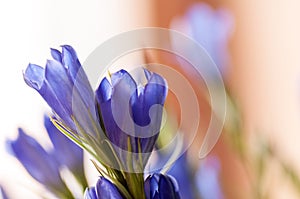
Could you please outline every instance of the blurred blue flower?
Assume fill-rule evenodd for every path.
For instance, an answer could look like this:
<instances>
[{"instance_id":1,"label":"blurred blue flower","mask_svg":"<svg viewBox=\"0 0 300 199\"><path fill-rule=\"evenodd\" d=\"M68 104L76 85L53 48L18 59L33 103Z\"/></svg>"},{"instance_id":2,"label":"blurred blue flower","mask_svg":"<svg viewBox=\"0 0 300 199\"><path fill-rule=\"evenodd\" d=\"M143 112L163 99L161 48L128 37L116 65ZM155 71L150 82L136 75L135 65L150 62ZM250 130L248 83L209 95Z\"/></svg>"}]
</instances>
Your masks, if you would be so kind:
<instances>
[{"instance_id":1,"label":"blurred blue flower","mask_svg":"<svg viewBox=\"0 0 300 199\"><path fill-rule=\"evenodd\" d=\"M96 185L96 187L87 188L84 194L84 199L123 199L123 198L115 185L105 178L101 176Z\"/></svg>"},{"instance_id":2,"label":"blurred blue flower","mask_svg":"<svg viewBox=\"0 0 300 199\"><path fill-rule=\"evenodd\" d=\"M179 188L176 180L172 176L157 173L150 175L146 178L144 186L146 197L146 199L180 199Z\"/></svg>"},{"instance_id":3,"label":"blurred blue flower","mask_svg":"<svg viewBox=\"0 0 300 199\"><path fill-rule=\"evenodd\" d=\"M187 159L187 154L185 153L175 161L168 172L167 173L172 176L177 180L179 187L179 192L181 196L182 199L189 199L196 198L196 195L193 188L194 188L194 180L195 180L193 176L192 169Z\"/></svg>"},{"instance_id":4,"label":"blurred blue flower","mask_svg":"<svg viewBox=\"0 0 300 199\"><path fill-rule=\"evenodd\" d=\"M61 193L65 193L68 194L68 189L62 179L60 175L59 168L60 165L56 158L45 150L34 138L24 133L24 131L20 128L18 129L19 133L17 139L13 141L8 141L8 144L14 155L22 164L24 167L33 178L42 184L53 193L61 196Z\"/></svg>"},{"instance_id":5,"label":"blurred blue flower","mask_svg":"<svg viewBox=\"0 0 300 199\"><path fill-rule=\"evenodd\" d=\"M70 170L82 187L83 191L87 186L87 183L84 171L83 158L83 150L74 143L68 138L64 135L54 126L49 117L45 116L44 119L44 125L46 129L50 139L53 145L53 150L51 151L51 155L59 162L60 166L64 166L69 170Z\"/></svg>"},{"instance_id":6,"label":"blurred blue flower","mask_svg":"<svg viewBox=\"0 0 300 199\"><path fill-rule=\"evenodd\" d=\"M193 5L186 11L185 15L181 18L176 18L172 21L171 28L182 32L187 34L197 41L198 43L202 45L214 61L221 71L222 73L226 72L226 68L229 64L228 42L231 35L233 31L233 18L230 12L224 8L220 8L215 10L207 4L203 3L198 3ZM209 67L207 70L211 70Z\"/></svg>"},{"instance_id":7,"label":"blurred blue flower","mask_svg":"<svg viewBox=\"0 0 300 199\"><path fill-rule=\"evenodd\" d=\"M8 199L8 197L2 186L0 186L0 199Z\"/></svg>"},{"instance_id":8,"label":"blurred blue flower","mask_svg":"<svg viewBox=\"0 0 300 199\"><path fill-rule=\"evenodd\" d=\"M223 193L221 187L219 176L220 167L220 163L216 156L209 156L202 160L200 164L199 168L196 175L196 182L199 193L201 197L201 199L222 199L224 198Z\"/></svg>"},{"instance_id":9,"label":"blurred blue flower","mask_svg":"<svg viewBox=\"0 0 300 199\"><path fill-rule=\"evenodd\" d=\"M86 132L95 133L91 122L85 122L91 120L96 121L97 116L95 111L94 98L94 94L86 75L82 68L75 51L71 46L64 45L61 52L55 49L51 49L51 54L54 60L48 60L45 68L34 64L29 64L23 75L26 83L31 87L38 91L39 93L49 105L56 114L56 117L60 118L64 125L68 126L73 131L78 133L76 125L81 124Z\"/></svg>"},{"instance_id":10,"label":"blurred blue flower","mask_svg":"<svg viewBox=\"0 0 300 199\"><path fill-rule=\"evenodd\" d=\"M60 172L60 168L65 167L71 171L81 185L83 190L87 187L87 183L83 167L83 151L70 140L57 130L48 117L45 117L44 122L48 134L53 145L53 149L47 151L32 137L28 135L21 129L19 129L19 133L17 139L13 141L7 141L8 146L12 151L14 156L18 159L33 178L42 184L53 193L61 197L63 195L72 196L68 188L62 179Z\"/></svg>"},{"instance_id":11,"label":"blurred blue flower","mask_svg":"<svg viewBox=\"0 0 300 199\"><path fill-rule=\"evenodd\" d=\"M131 143L130 150L133 152L151 153L158 136L160 130L162 115L163 105L165 101L167 93L167 85L164 79L160 76L145 69L144 70L147 82L144 86L138 85L127 71L121 70L111 75L111 84L106 77L101 82L96 92L96 97L99 105L104 126L108 138L118 147L127 151L129 151L128 140L129 138Z\"/></svg>"}]
</instances>

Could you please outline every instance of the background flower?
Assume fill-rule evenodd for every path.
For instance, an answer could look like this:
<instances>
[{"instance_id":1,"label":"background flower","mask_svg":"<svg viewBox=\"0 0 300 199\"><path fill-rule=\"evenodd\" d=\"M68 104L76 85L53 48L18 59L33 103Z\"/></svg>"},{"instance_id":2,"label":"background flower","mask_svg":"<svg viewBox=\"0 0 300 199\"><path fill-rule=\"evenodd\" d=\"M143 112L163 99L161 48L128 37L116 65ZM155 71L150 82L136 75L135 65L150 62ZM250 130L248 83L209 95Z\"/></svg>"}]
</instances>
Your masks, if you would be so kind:
<instances>
[{"instance_id":1,"label":"background flower","mask_svg":"<svg viewBox=\"0 0 300 199\"><path fill-rule=\"evenodd\" d=\"M45 126L54 148L50 150L45 150L37 140L27 134L21 129L19 129L19 134L17 139L12 141L7 141L7 145L11 152L20 162L32 177L40 183L47 189L55 195L62 198L70 198L74 197L73 195L64 181L61 175L61 170L65 167L71 172L78 181L83 191L87 187L87 183L83 167L83 151L70 140L57 130L48 117L45 117Z\"/></svg>"}]
</instances>

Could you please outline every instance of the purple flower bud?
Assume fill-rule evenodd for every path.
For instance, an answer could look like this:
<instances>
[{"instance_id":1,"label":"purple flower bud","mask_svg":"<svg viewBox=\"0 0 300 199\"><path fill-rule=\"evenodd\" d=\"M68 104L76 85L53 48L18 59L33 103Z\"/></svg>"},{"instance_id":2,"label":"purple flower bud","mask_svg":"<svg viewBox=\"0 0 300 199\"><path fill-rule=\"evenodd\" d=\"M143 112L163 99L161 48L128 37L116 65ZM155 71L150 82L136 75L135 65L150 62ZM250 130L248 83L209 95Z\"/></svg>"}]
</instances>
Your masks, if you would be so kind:
<instances>
[{"instance_id":1,"label":"purple flower bud","mask_svg":"<svg viewBox=\"0 0 300 199\"><path fill-rule=\"evenodd\" d=\"M146 196L146 199L180 199L179 190L179 189L176 179L171 176L155 173L155 174L148 176L146 180L145 181L144 187Z\"/></svg>"},{"instance_id":2,"label":"purple flower bud","mask_svg":"<svg viewBox=\"0 0 300 199\"><path fill-rule=\"evenodd\" d=\"M127 151L128 149L129 151L128 140L129 138L131 145L131 151L136 153L139 152L139 148L138 144L140 143L140 149L142 153L150 153L153 149L155 143L157 139L161 124L163 105L167 95L167 85L164 79L157 74L149 72L145 68L145 74L147 82L144 86L138 85L128 72L124 70L121 70L111 75L111 84L107 78L102 80L96 92L96 98L101 110L101 115L106 133L109 139L115 146ZM148 157L144 157L146 162Z\"/></svg>"},{"instance_id":3,"label":"purple flower bud","mask_svg":"<svg viewBox=\"0 0 300 199\"><path fill-rule=\"evenodd\" d=\"M85 192L84 197L86 199L123 199L123 198L118 190L116 186L107 179L101 176L96 185L96 187L87 188Z\"/></svg>"},{"instance_id":4,"label":"purple flower bud","mask_svg":"<svg viewBox=\"0 0 300 199\"><path fill-rule=\"evenodd\" d=\"M50 155L34 138L24 133L23 129L19 129L19 133L17 139L13 141L8 141L8 145L11 149L17 159L21 162L24 167L32 177L45 186L51 190L59 190L63 192L66 187L60 175L59 170L59 164L54 156Z\"/></svg>"}]
</instances>

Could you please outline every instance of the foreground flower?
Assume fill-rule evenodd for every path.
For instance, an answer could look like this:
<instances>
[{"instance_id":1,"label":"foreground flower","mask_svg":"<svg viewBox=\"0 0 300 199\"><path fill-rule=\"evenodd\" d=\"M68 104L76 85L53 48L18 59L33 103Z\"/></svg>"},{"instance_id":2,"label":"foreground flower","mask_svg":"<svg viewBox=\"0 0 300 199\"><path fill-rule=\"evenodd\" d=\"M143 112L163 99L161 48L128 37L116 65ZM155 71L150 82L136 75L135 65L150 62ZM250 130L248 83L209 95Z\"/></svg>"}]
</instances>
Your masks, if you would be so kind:
<instances>
[{"instance_id":1,"label":"foreground flower","mask_svg":"<svg viewBox=\"0 0 300 199\"><path fill-rule=\"evenodd\" d=\"M175 178L178 182L180 189L179 193L180 193L182 199L187 199L196 198L195 195L196 195L194 192L194 179L192 171L192 168L189 161L187 159L187 153L184 153L183 155L176 160L167 173Z\"/></svg>"},{"instance_id":2,"label":"foreground flower","mask_svg":"<svg viewBox=\"0 0 300 199\"><path fill-rule=\"evenodd\" d=\"M75 132L79 133L76 123L83 124L84 130L92 134L95 133L95 130L90 122L85 122L88 120L92 120L96 121L96 114L94 104L94 93L77 57L76 53L72 47L67 45L64 45L61 52L55 49L51 49L51 54L54 60L48 60L45 69L35 64L29 64L24 73L24 79L27 84L39 92L39 93L49 105L63 124Z\"/></svg>"},{"instance_id":3,"label":"foreground flower","mask_svg":"<svg viewBox=\"0 0 300 199\"><path fill-rule=\"evenodd\" d=\"M146 199L179 199L180 197L179 192L179 188L176 180L171 176L155 173L155 174L148 176L146 180L145 181L145 187Z\"/></svg>"},{"instance_id":4,"label":"foreground flower","mask_svg":"<svg viewBox=\"0 0 300 199\"><path fill-rule=\"evenodd\" d=\"M101 114L108 139L119 148L136 153L143 153L143 167L144 167L152 151L160 130L162 115L162 108L166 98L167 92L167 86L165 80L160 76L145 69L145 74L147 81L145 86L138 85L127 71L121 70L111 75L111 85L106 77L104 78L96 92L97 101L100 106ZM130 142L130 146L128 146L128 139Z\"/></svg>"},{"instance_id":5,"label":"foreground flower","mask_svg":"<svg viewBox=\"0 0 300 199\"><path fill-rule=\"evenodd\" d=\"M12 141L8 141L8 147L12 150L13 154L22 164L31 176L40 183L44 185L49 191L58 196L64 198L71 198L73 197L67 186L62 179L59 171L64 167L71 171L82 187L83 191L87 186L87 184L83 168L83 151L71 141L59 132L51 122L49 118L45 116L45 126L54 148L51 150L46 151L34 138L28 135L21 129L19 129L18 139Z\"/></svg>"},{"instance_id":6,"label":"foreground flower","mask_svg":"<svg viewBox=\"0 0 300 199\"><path fill-rule=\"evenodd\" d=\"M87 188L84 195L84 199L123 199L123 198L115 185L110 182L110 181L103 177L102 178L101 176L96 185L96 187Z\"/></svg>"},{"instance_id":7,"label":"foreground flower","mask_svg":"<svg viewBox=\"0 0 300 199\"><path fill-rule=\"evenodd\" d=\"M160 130L163 106L167 93L167 86L165 80L160 76L145 69L144 72L146 78L146 82L135 82L129 73L124 70L119 71L111 75L111 84L107 78L104 78L97 90L95 95L91 88L90 84L73 48L66 45L62 47L62 52L51 48L51 53L54 60L47 61L46 67L44 68L30 63L24 73L24 79L27 84L39 92L40 94L50 106L55 114L55 116L52 120L55 126L63 133L91 154L96 161L102 165L102 167L93 162L101 175L108 176L126 198L145 198L144 189L144 180L143 176L144 168L152 151Z\"/></svg>"},{"instance_id":8,"label":"foreground flower","mask_svg":"<svg viewBox=\"0 0 300 199\"><path fill-rule=\"evenodd\" d=\"M50 119L50 118L45 116L44 119L44 125L47 131L49 137L53 145L53 150L50 152L53 157L59 162L60 166L61 167L65 167L71 172L82 187L83 191L87 186L87 182L84 171L83 161L83 150L74 143L59 131L53 124Z\"/></svg>"}]
</instances>

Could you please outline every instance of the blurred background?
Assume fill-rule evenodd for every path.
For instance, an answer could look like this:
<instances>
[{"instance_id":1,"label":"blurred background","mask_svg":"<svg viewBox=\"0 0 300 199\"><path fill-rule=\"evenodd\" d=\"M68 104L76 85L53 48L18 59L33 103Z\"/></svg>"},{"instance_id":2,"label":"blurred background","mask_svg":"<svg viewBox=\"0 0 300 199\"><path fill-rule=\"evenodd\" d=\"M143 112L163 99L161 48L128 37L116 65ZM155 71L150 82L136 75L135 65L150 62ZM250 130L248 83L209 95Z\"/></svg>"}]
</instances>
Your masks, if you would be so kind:
<instances>
[{"instance_id":1,"label":"blurred background","mask_svg":"<svg viewBox=\"0 0 300 199\"><path fill-rule=\"evenodd\" d=\"M43 128L43 113L50 110L39 95L23 82L22 72L30 62L44 66L46 58L50 58L49 47L56 48L63 44L70 44L76 49L80 60L84 61L91 52L102 42L119 33L141 27L151 26L175 29L185 33L204 46L222 72L226 88L230 97L226 127L210 156L215 160L210 165L218 170L218 185L223 195L218 198L270 198L274 199L287 198L291 199L300 197L300 182L298 178L300 174L299 144L300 122L300 55L300 47L299 0L258 1L212 0L200 1L188 0L140 1L134 0L120 1L73 1L69 0L61 1L13 0L0 3L1 47L1 61L0 84L1 96L0 155L1 159L0 174L0 183L12 198L19 198L25 195L31 198L39 198L34 194L44 189L32 180L16 159L7 153L5 139L14 139L20 126L47 147L51 147L48 139L44 139ZM164 63L169 63L168 58L162 56L156 59ZM200 161L190 161L192 165L202 165ZM198 152L192 148L187 157ZM205 116L206 108L201 107Z\"/></svg>"}]
</instances>

